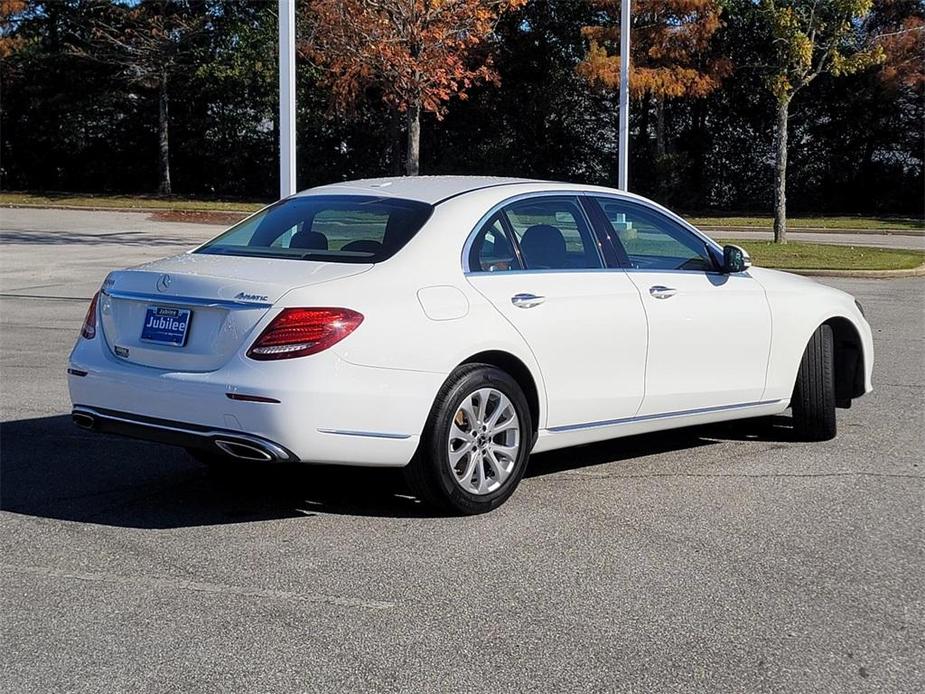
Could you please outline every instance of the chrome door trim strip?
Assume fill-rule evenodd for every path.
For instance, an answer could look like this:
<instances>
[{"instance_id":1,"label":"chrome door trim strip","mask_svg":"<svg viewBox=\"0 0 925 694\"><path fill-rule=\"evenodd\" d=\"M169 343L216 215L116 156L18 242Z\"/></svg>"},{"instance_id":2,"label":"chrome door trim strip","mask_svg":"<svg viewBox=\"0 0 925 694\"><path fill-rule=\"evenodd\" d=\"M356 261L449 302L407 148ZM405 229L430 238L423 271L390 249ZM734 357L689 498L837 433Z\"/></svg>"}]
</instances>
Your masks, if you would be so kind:
<instances>
[{"instance_id":1,"label":"chrome door trim strip","mask_svg":"<svg viewBox=\"0 0 925 694\"><path fill-rule=\"evenodd\" d=\"M624 418L561 426L547 428L547 431L554 433L562 433L570 431L613 426L656 420L715 413L725 411L753 408L761 406L784 403L784 400L772 400L694 409Z\"/></svg>"},{"instance_id":2,"label":"chrome door trim strip","mask_svg":"<svg viewBox=\"0 0 925 694\"><path fill-rule=\"evenodd\" d=\"M349 436L375 438L391 439L396 440L403 440L411 438L411 434L403 434L379 432L327 429L320 428L316 430L321 433Z\"/></svg>"},{"instance_id":3,"label":"chrome door trim strip","mask_svg":"<svg viewBox=\"0 0 925 694\"><path fill-rule=\"evenodd\" d=\"M211 299L154 294L116 290L104 290L103 293L113 298L130 300L143 301L154 303L176 305L190 305L210 307L220 307L266 309L272 307L273 303L242 301L227 299Z\"/></svg>"}]
</instances>

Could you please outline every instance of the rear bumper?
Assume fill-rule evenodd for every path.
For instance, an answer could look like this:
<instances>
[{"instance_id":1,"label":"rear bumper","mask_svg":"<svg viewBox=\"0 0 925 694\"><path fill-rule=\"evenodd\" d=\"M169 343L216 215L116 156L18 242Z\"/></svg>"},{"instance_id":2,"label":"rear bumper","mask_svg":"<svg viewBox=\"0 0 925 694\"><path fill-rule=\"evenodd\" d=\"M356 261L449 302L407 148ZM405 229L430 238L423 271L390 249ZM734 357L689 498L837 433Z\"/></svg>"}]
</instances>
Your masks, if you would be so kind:
<instances>
[{"instance_id":1,"label":"rear bumper","mask_svg":"<svg viewBox=\"0 0 925 694\"><path fill-rule=\"evenodd\" d=\"M348 363L329 350L309 357L273 362L257 362L238 355L216 372L176 372L136 365L115 357L98 338L78 341L71 355L68 372L69 393L77 415L89 415L94 429L187 447L215 450L218 440L270 450L271 460L289 460L316 463L401 467L409 462L415 451L429 411L445 374L364 367ZM229 395L266 397L273 401L261 402L233 399Z\"/></svg>"},{"instance_id":2,"label":"rear bumper","mask_svg":"<svg viewBox=\"0 0 925 694\"><path fill-rule=\"evenodd\" d=\"M296 462L298 458L283 446L262 438L227 430L212 429L208 427L83 406L78 404L73 407L72 416L75 423L83 429L119 435L227 455L246 460L266 462Z\"/></svg>"}]
</instances>

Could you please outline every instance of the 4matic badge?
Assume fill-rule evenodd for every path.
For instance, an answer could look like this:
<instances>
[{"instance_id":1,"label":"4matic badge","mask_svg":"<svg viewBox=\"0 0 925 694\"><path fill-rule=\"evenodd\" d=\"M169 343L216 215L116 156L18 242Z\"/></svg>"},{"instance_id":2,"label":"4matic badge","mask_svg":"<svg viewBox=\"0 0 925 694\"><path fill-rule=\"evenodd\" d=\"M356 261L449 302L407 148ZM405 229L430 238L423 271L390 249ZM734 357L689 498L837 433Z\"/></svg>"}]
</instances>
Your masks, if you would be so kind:
<instances>
[{"instance_id":1,"label":"4matic badge","mask_svg":"<svg viewBox=\"0 0 925 694\"><path fill-rule=\"evenodd\" d=\"M247 301L251 301L268 302L268 296L264 295L249 294L244 292L240 292L233 298L236 300Z\"/></svg>"}]
</instances>

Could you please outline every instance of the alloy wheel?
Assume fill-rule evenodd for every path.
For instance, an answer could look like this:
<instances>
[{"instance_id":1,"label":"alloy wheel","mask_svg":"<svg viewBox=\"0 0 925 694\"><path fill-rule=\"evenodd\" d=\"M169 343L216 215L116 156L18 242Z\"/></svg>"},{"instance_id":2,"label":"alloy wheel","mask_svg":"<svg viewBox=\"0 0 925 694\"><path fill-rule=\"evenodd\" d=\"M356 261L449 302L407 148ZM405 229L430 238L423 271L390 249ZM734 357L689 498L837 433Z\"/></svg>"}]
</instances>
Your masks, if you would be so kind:
<instances>
[{"instance_id":1,"label":"alloy wheel","mask_svg":"<svg viewBox=\"0 0 925 694\"><path fill-rule=\"evenodd\" d=\"M520 445L520 425L516 410L510 399L499 390L492 388L481 388L466 396L460 404L453 418L448 439L449 465L454 480L466 492L476 495L488 494L500 488L513 471L517 461Z\"/></svg>"}]
</instances>

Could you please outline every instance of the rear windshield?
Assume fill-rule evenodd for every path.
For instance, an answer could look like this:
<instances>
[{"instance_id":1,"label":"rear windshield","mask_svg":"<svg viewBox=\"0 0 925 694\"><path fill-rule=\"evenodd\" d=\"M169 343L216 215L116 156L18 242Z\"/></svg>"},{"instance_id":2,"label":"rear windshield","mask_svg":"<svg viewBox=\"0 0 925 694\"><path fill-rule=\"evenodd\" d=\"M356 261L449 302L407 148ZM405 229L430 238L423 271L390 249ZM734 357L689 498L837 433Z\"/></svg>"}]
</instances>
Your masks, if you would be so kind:
<instances>
[{"instance_id":1,"label":"rear windshield","mask_svg":"<svg viewBox=\"0 0 925 694\"><path fill-rule=\"evenodd\" d=\"M431 205L415 201L367 196L309 196L290 198L279 202L240 223L198 249L197 253L314 260L350 263L375 263L388 259L398 251L419 231L434 210Z\"/></svg>"}]
</instances>

